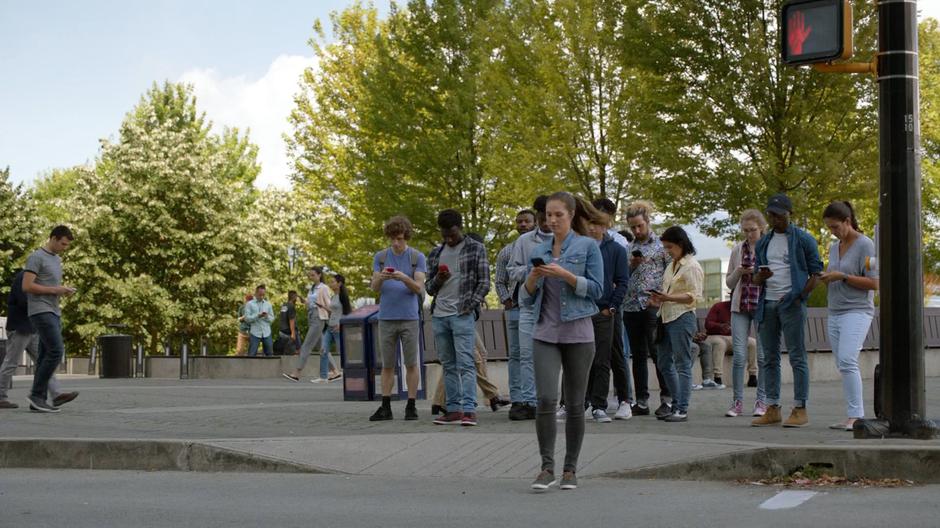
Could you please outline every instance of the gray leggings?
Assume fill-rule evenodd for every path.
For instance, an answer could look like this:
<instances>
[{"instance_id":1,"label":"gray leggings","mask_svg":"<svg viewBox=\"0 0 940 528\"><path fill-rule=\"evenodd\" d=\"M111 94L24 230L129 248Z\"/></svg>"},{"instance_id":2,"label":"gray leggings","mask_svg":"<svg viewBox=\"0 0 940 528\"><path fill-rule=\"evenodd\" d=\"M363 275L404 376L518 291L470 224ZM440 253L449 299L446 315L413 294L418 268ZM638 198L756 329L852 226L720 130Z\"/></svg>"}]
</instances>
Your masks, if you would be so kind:
<instances>
[{"instance_id":1,"label":"gray leggings","mask_svg":"<svg viewBox=\"0 0 940 528\"><path fill-rule=\"evenodd\" d=\"M556 422L555 413L559 397L559 372L562 371L562 382L568 411L565 425L566 449L564 471L575 472L583 438L585 425L583 409L586 388L595 352L595 343L559 344L549 343L534 339L533 352L537 401L536 428L543 469L554 471L554 457L556 433Z\"/></svg>"}]
</instances>

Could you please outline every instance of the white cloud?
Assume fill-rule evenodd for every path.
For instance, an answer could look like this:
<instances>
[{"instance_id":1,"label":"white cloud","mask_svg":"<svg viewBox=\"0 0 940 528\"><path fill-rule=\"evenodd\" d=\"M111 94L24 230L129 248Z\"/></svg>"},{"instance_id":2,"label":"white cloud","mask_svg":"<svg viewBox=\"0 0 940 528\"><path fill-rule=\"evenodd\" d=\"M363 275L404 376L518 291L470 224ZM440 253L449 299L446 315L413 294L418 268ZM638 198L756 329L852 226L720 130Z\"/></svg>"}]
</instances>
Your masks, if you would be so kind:
<instances>
[{"instance_id":1,"label":"white cloud","mask_svg":"<svg viewBox=\"0 0 940 528\"><path fill-rule=\"evenodd\" d=\"M316 65L315 58L293 55L283 55L276 58L262 77L251 81L243 75L225 78L215 69L195 69L185 72L179 80L193 85L198 107L219 129L223 126L238 127L241 132L250 129L250 140L258 146L261 171L255 185L261 187L289 188L291 184L289 177L290 171L286 148L282 135L291 131L287 119L293 107L293 98L298 89L298 84L304 69Z\"/></svg>"}]
</instances>

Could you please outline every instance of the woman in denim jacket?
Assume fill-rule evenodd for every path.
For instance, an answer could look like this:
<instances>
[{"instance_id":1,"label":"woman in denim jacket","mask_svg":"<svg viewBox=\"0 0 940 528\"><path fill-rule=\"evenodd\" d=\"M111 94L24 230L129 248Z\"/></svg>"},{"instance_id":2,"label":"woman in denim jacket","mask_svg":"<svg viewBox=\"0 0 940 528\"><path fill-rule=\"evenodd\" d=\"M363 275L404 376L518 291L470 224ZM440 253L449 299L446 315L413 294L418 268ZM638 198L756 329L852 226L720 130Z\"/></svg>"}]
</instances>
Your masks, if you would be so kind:
<instances>
[{"instance_id":1,"label":"woman in denim jacket","mask_svg":"<svg viewBox=\"0 0 940 528\"><path fill-rule=\"evenodd\" d=\"M556 430L555 411L558 402L559 370L569 408L582 409L586 387L595 349L592 316L598 312L596 301L603 293L604 270L602 256L597 243L586 235L590 221L601 222L600 213L587 202L566 192L552 194L546 205L546 214L553 237L535 248L530 256L529 272L520 294L520 303L533 307L536 323L533 335L534 343L533 349L537 402L536 427L543 469L532 484L532 489L543 490L558 482L554 476L554 458ZM584 432L584 415L573 411L566 418L566 450L561 489L577 488L576 467Z\"/></svg>"}]
</instances>

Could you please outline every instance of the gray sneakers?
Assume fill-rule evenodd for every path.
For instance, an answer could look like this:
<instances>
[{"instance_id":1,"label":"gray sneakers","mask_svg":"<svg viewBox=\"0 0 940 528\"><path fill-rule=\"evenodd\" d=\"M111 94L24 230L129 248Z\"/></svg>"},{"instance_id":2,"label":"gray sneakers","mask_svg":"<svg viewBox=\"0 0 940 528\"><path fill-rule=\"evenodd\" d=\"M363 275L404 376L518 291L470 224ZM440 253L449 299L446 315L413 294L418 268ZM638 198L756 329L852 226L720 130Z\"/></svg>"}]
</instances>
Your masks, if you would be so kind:
<instances>
[{"instance_id":1,"label":"gray sneakers","mask_svg":"<svg viewBox=\"0 0 940 528\"><path fill-rule=\"evenodd\" d=\"M61 411L59 409L49 404L44 400L30 396L27 399L29 406L30 411L36 412L49 413L57 413Z\"/></svg>"},{"instance_id":2,"label":"gray sneakers","mask_svg":"<svg viewBox=\"0 0 940 528\"><path fill-rule=\"evenodd\" d=\"M554 474L548 470L542 470L531 485L531 489L538 491L544 491L549 489L553 485L557 484Z\"/></svg>"},{"instance_id":3,"label":"gray sneakers","mask_svg":"<svg viewBox=\"0 0 940 528\"><path fill-rule=\"evenodd\" d=\"M572 490L576 489L578 484L576 476L574 472L565 471L562 477L560 487L561 490Z\"/></svg>"},{"instance_id":4,"label":"gray sneakers","mask_svg":"<svg viewBox=\"0 0 940 528\"><path fill-rule=\"evenodd\" d=\"M610 423L612 420L603 409L594 409L592 412L592 417L596 423Z\"/></svg>"}]
</instances>

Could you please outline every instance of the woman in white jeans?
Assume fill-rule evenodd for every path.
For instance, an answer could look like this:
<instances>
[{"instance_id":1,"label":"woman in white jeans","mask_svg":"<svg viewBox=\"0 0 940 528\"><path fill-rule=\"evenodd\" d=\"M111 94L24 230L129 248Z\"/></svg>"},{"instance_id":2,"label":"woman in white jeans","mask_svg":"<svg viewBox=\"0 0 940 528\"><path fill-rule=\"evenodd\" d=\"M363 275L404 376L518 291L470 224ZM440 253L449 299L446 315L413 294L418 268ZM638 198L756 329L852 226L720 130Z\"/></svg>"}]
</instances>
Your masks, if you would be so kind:
<instances>
[{"instance_id":1,"label":"woman in white jeans","mask_svg":"<svg viewBox=\"0 0 940 528\"><path fill-rule=\"evenodd\" d=\"M755 250L757 243L766 230L767 222L762 213L754 208L742 212L740 227L746 239L733 247L729 261L726 283L732 292L731 301L731 312L733 363L732 372L733 392L731 404L725 416L734 417L743 415L744 375L751 327L756 324L755 316L762 286L754 284L751 279L755 271L756 255ZM757 393L752 416L762 416L766 411L764 384L765 377L762 369L764 362L760 340L756 339L756 349L758 368Z\"/></svg>"},{"instance_id":2,"label":"woman in white jeans","mask_svg":"<svg viewBox=\"0 0 940 528\"><path fill-rule=\"evenodd\" d=\"M858 363L859 354L869 330L874 313L874 291L878 289L879 282L875 262L875 247L872 240L859 232L854 210L848 201L834 201L824 211L823 218L828 228L838 240L831 245L828 269L819 278L828 285L828 329L834 357L843 380L843 391L847 406L847 420L830 425L832 429L851 431L855 421L864 417L863 389Z\"/></svg>"}]
</instances>

